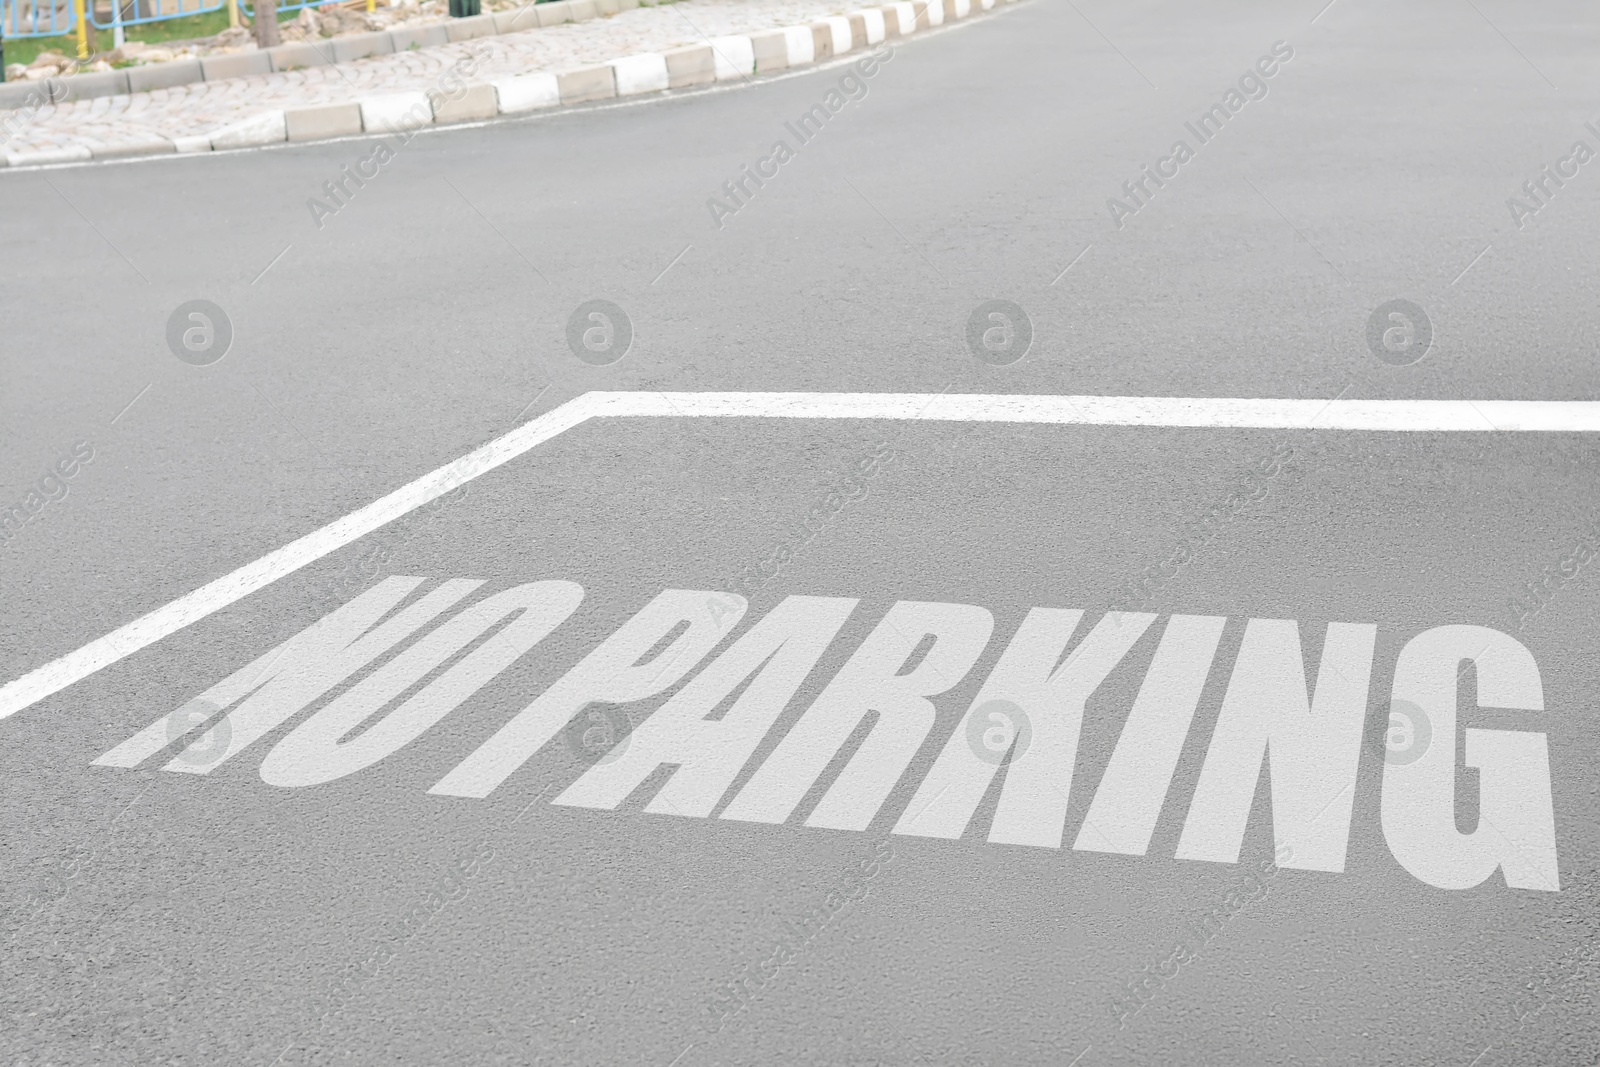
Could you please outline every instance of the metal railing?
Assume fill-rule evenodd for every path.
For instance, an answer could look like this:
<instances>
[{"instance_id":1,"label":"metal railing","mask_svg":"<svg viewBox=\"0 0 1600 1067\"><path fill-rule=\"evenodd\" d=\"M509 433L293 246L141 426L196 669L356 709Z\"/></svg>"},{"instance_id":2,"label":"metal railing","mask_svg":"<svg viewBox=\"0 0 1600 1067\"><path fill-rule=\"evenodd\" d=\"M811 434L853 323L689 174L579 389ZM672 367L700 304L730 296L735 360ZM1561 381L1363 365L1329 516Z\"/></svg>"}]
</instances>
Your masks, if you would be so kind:
<instances>
[{"instance_id":1,"label":"metal railing","mask_svg":"<svg viewBox=\"0 0 1600 1067\"><path fill-rule=\"evenodd\" d=\"M89 7L89 22L98 29L114 29L119 25L124 27L214 12L225 9L228 0L145 0L121 0L123 2L108 4L103 15L96 4Z\"/></svg>"},{"instance_id":2,"label":"metal railing","mask_svg":"<svg viewBox=\"0 0 1600 1067\"><path fill-rule=\"evenodd\" d=\"M121 0L103 4L85 0L87 21L97 29L107 30L215 12L226 8L228 0ZM65 36L75 33L78 28L75 0L0 0L0 36L11 39ZM280 4L281 9L315 5L305 3Z\"/></svg>"},{"instance_id":3,"label":"metal railing","mask_svg":"<svg viewBox=\"0 0 1600 1067\"><path fill-rule=\"evenodd\" d=\"M304 8L314 8L339 4L344 0L279 0L276 6L276 11L280 17L287 12L297 11ZM239 0L239 7L245 16L253 20L254 16L253 5L244 0Z\"/></svg>"},{"instance_id":4,"label":"metal railing","mask_svg":"<svg viewBox=\"0 0 1600 1067\"><path fill-rule=\"evenodd\" d=\"M116 30L126 27L209 13L226 9L230 0L115 0L103 6L90 0L82 0L89 24L99 30ZM78 32L77 0L0 0L0 38L15 39L66 36ZM282 0L276 5L279 16L305 8L316 8L344 2L344 0ZM238 0L237 5L244 16L254 20L253 6L245 0ZM368 0L366 10L374 10L372 0Z\"/></svg>"},{"instance_id":5,"label":"metal railing","mask_svg":"<svg viewBox=\"0 0 1600 1067\"><path fill-rule=\"evenodd\" d=\"M9 39L61 36L76 32L77 20L72 0L0 0L0 36Z\"/></svg>"}]
</instances>

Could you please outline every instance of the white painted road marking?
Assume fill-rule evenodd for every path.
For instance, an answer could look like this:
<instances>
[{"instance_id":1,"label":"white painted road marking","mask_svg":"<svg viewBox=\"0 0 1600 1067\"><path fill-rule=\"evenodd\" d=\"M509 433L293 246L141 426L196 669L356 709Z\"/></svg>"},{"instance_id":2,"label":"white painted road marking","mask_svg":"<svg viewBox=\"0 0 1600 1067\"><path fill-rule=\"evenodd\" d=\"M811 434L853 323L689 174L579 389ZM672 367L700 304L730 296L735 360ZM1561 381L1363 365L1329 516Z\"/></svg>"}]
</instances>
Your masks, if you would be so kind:
<instances>
[{"instance_id":1,"label":"white painted road marking","mask_svg":"<svg viewBox=\"0 0 1600 1067\"><path fill-rule=\"evenodd\" d=\"M185 736L201 734L167 764L166 770L205 775L351 680L355 684L278 740L258 768L263 782L288 789L323 784L363 770L415 740L569 617L585 597L576 583L544 580L493 593L402 651L398 646L484 583L451 578L423 593L424 578L389 578L95 760L95 765L134 768ZM716 656L679 695L645 719L637 752L625 725L616 731L618 760L601 760L554 800L562 806L614 808L660 770L668 769L706 818L738 781L860 600L790 596L719 654L746 610L745 601L713 590L667 589L651 600L430 788L429 794L484 799L595 704L616 707L663 693ZM1377 634L1374 625L1329 622L1314 682L1307 675L1300 623L1291 619L1247 619L1174 858L1237 864L1263 772L1271 782L1272 833L1282 867L1342 874L1350 835ZM1410 638L1395 663L1392 691L1440 729L1419 760L1384 760L1381 829L1399 865L1425 883L1448 891L1475 888L1501 870L1507 888L1560 892L1553 781L1542 715L1507 730L1463 729L1465 766L1478 770L1478 826L1465 835L1457 829L1456 724L1464 661L1474 664L1478 706L1537 713L1545 710L1540 672L1529 650L1510 636L1478 626L1445 625ZM804 821L810 827L864 832L885 809L939 718L933 700L963 683L992 641L995 616L980 605L899 600L889 608L723 808L720 819L783 825L842 754L847 759ZM1038 606L1028 612L984 680L968 716L1002 703L1031 728L1028 745L1013 747L987 834L991 843L1061 849L1087 702L1156 618L1107 611L1064 659L1084 612ZM894 832L960 839L998 772L997 761L973 745L966 724L955 724ZM1172 802L1171 762L1130 796L1127 775L1103 774L1089 810L1111 826L1128 826ZM520 608L529 612L392 711L405 693L486 628ZM1152 731L1130 712L1108 766L1137 764ZM1182 752L1203 687L1196 683L1187 714L1167 716L1157 747ZM1134 705L1169 674L1158 649ZM1190 644L1195 628L1185 623L1161 635L1168 648ZM659 793L663 814L688 815Z\"/></svg>"},{"instance_id":2,"label":"white painted road marking","mask_svg":"<svg viewBox=\"0 0 1600 1067\"><path fill-rule=\"evenodd\" d=\"M1323 400L874 393L714 393L587 392L388 495L0 687L0 718L5 718L227 606L520 455L568 429L598 417L840 418L1181 428L1239 428L1422 432L1600 432L1600 402L1552 401Z\"/></svg>"}]
</instances>

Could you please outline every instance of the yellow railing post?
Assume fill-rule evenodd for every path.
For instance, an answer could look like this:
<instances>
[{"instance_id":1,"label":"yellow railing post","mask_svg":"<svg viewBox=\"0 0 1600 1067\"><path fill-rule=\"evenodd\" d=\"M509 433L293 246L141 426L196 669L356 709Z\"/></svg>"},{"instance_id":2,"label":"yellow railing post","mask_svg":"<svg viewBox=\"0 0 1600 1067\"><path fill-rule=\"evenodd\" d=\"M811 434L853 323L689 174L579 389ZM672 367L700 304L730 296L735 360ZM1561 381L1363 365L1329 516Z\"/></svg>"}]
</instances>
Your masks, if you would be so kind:
<instances>
[{"instance_id":1,"label":"yellow railing post","mask_svg":"<svg viewBox=\"0 0 1600 1067\"><path fill-rule=\"evenodd\" d=\"M366 0L366 9L367 13L374 13L376 9L376 0Z\"/></svg>"},{"instance_id":2,"label":"yellow railing post","mask_svg":"<svg viewBox=\"0 0 1600 1067\"><path fill-rule=\"evenodd\" d=\"M238 28L241 22L237 0L227 0L227 4L230 28Z\"/></svg>"},{"instance_id":3,"label":"yellow railing post","mask_svg":"<svg viewBox=\"0 0 1600 1067\"><path fill-rule=\"evenodd\" d=\"M74 0L74 10L77 23L77 55L80 60L89 58L88 41L88 27L85 0Z\"/></svg>"}]
</instances>

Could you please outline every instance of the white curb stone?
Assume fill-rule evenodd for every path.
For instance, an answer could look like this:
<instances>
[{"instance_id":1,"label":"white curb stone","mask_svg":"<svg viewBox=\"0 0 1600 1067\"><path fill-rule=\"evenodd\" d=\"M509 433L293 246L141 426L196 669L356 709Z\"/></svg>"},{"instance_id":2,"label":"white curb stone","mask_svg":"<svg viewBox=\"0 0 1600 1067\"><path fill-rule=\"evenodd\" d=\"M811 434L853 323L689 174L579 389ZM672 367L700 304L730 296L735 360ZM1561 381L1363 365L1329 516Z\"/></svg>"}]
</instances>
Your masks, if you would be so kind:
<instances>
[{"instance_id":1,"label":"white curb stone","mask_svg":"<svg viewBox=\"0 0 1600 1067\"><path fill-rule=\"evenodd\" d=\"M853 38L849 18L841 16L829 16L817 21L828 26L832 41L832 50L834 55L842 55L851 51Z\"/></svg>"},{"instance_id":2,"label":"white curb stone","mask_svg":"<svg viewBox=\"0 0 1600 1067\"><path fill-rule=\"evenodd\" d=\"M715 76L718 81L742 77L749 77L754 71L755 60L752 42L747 36L724 36L709 39L713 50L715 66Z\"/></svg>"},{"instance_id":3,"label":"white curb stone","mask_svg":"<svg viewBox=\"0 0 1600 1067\"><path fill-rule=\"evenodd\" d=\"M175 146L171 139L147 132L142 134L136 134L133 139L90 145L91 159L113 159L175 152Z\"/></svg>"},{"instance_id":4,"label":"white curb stone","mask_svg":"<svg viewBox=\"0 0 1600 1067\"><path fill-rule=\"evenodd\" d=\"M212 149L225 149L283 142L287 140L287 125L284 110L275 110L262 113L252 117L217 129L208 136Z\"/></svg>"},{"instance_id":5,"label":"white curb stone","mask_svg":"<svg viewBox=\"0 0 1600 1067\"><path fill-rule=\"evenodd\" d=\"M820 18L808 24L717 36L696 45L639 53L553 72L505 75L470 85L446 99L439 90L391 92L355 100L327 101L297 108L259 112L201 135L191 134L125 138L103 145L97 137L64 148L58 140L20 151L0 152L0 166L37 166L160 152L192 153L424 127L435 123L472 121L576 103L658 92L806 65L994 8L1014 0L898 0L884 5ZM559 0L539 5L538 18L561 16L561 23L617 13L637 5L653 6L661 0ZM474 24L473 30L486 32L487 21Z\"/></svg>"},{"instance_id":6,"label":"white curb stone","mask_svg":"<svg viewBox=\"0 0 1600 1067\"><path fill-rule=\"evenodd\" d=\"M7 164L14 167L21 166L41 165L87 161L92 158L91 150L86 146L78 145L63 148L45 149L6 153Z\"/></svg>"},{"instance_id":7,"label":"white curb stone","mask_svg":"<svg viewBox=\"0 0 1600 1067\"><path fill-rule=\"evenodd\" d=\"M553 73L533 73L495 81L493 85L497 93L499 113L512 114L556 106L560 103L558 81Z\"/></svg>"},{"instance_id":8,"label":"white curb stone","mask_svg":"<svg viewBox=\"0 0 1600 1067\"><path fill-rule=\"evenodd\" d=\"M885 19L882 11L877 9L865 9L857 13L862 17L866 29L867 43L872 46L884 41L886 35Z\"/></svg>"},{"instance_id":9,"label":"white curb stone","mask_svg":"<svg viewBox=\"0 0 1600 1067\"><path fill-rule=\"evenodd\" d=\"M382 95L361 100L360 105L363 131L372 132L389 132L394 130L417 128L431 124L433 120L433 108L425 92L418 91Z\"/></svg>"},{"instance_id":10,"label":"white curb stone","mask_svg":"<svg viewBox=\"0 0 1600 1067\"><path fill-rule=\"evenodd\" d=\"M617 96L625 96L664 90L669 87L669 76L665 56L655 53L642 53L610 61L615 73Z\"/></svg>"},{"instance_id":11,"label":"white curb stone","mask_svg":"<svg viewBox=\"0 0 1600 1067\"><path fill-rule=\"evenodd\" d=\"M790 67L814 63L815 59L813 32L809 26L784 27L787 52L787 62Z\"/></svg>"}]
</instances>

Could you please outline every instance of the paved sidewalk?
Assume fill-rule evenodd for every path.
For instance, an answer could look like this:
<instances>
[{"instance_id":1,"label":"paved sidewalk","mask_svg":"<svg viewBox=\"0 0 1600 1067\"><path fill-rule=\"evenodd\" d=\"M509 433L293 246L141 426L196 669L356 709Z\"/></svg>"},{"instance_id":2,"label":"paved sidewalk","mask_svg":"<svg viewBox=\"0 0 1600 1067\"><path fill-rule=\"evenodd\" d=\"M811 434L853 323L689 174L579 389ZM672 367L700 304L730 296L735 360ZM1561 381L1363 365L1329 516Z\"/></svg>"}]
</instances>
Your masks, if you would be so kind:
<instances>
[{"instance_id":1,"label":"paved sidewalk","mask_svg":"<svg viewBox=\"0 0 1600 1067\"><path fill-rule=\"evenodd\" d=\"M211 136L218 130L271 112L348 102L352 98L424 92L437 86L458 63L474 64L476 82L537 72L557 73L641 53L656 53L721 37L803 24L845 12L836 0L684 0L674 3L623 11L611 17L478 39L352 62L214 82L202 82L134 94L66 102L42 107L4 143L3 151L13 164L147 152L152 144Z\"/></svg>"}]
</instances>

